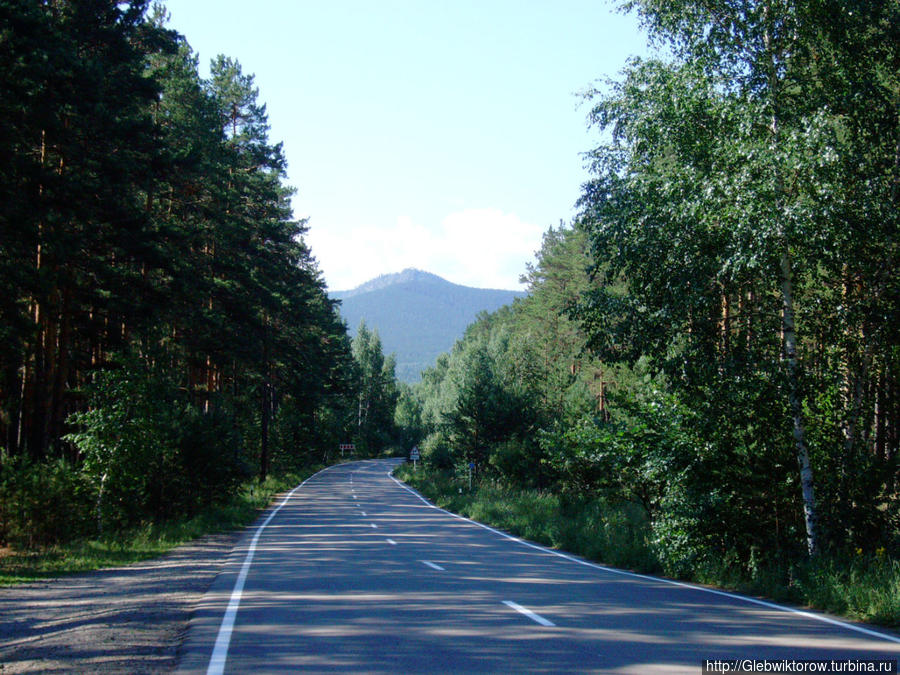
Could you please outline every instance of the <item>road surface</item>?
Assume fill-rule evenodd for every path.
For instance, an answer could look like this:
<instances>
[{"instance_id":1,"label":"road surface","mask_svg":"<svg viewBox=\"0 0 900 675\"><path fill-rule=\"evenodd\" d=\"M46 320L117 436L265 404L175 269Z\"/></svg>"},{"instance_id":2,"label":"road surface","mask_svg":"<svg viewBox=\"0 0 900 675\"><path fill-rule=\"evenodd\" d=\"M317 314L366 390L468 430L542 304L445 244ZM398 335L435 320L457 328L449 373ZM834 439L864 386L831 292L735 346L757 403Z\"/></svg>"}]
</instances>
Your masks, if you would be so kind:
<instances>
[{"instance_id":1,"label":"road surface","mask_svg":"<svg viewBox=\"0 0 900 675\"><path fill-rule=\"evenodd\" d=\"M710 590L609 569L525 542L439 510L389 476L394 460L377 460L332 466L301 485L246 534L200 606L183 645L179 667L184 673L339 672L517 672L700 673L703 660L897 659L900 654L900 637L891 633Z\"/></svg>"}]
</instances>

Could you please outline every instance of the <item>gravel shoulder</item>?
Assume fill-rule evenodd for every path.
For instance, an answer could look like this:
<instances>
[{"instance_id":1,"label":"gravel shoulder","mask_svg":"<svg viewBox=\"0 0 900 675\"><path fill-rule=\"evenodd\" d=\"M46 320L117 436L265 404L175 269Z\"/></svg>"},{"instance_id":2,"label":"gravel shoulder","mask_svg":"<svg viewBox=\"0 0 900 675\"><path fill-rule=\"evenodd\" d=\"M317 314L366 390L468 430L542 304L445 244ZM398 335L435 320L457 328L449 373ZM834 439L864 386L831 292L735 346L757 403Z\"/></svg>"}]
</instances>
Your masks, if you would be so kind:
<instances>
[{"instance_id":1,"label":"gravel shoulder","mask_svg":"<svg viewBox=\"0 0 900 675\"><path fill-rule=\"evenodd\" d=\"M165 673L175 670L181 644L194 611L244 531L210 535L175 549L158 559L35 583L0 588L0 674L27 673Z\"/></svg>"}]
</instances>

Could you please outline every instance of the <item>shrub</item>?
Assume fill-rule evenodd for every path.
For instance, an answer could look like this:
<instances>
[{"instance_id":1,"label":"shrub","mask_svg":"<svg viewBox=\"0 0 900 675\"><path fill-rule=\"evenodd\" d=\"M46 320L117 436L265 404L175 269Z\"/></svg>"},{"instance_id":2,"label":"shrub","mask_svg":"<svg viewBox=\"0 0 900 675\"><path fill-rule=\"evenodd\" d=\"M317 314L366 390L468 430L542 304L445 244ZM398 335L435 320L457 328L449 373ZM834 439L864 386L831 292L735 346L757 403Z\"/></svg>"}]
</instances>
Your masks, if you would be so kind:
<instances>
[{"instance_id":1,"label":"shrub","mask_svg":"<svg viewBox=\"0 0 900 675\"><path fill-rule=\"evenodd\" d=\"M243 460L241 437L230 414L213 406L210 412L204 412L189 404L174 384L148 364L133 358L124 360L120 367L97 372L89 389L89 410L70 416L68 422L78 430L65 438L76 445L83 457L83 471L96 492L94 515L98 532L123 529L151 519L157 522L192 513L225 497L250 473Z\"/></svg>"},{"instance_id":2,"label":"shrub","mask_svg":"<svg viewBox=\"0 0 900 675\"><path fill-rule=\"evenodd\" d=\"M176 407L171 399L173 388L138 361L129 359L120 367L95 373L89 392L90 408L84 412L73 414L68 421L80 430L65 437L77 446L84 459L84 471L97 491L95 514L98 530L110 527L117 529L137 523L147 516L154 498L163 488L158 481L168 481L180 475L174 434Z\"/></svg>"},{"instance_id":3,"label":"shrub","mask_svg":"<svg viewBox=\"0 0 900 675\"><path fill-rule=\"evenodd\" d=\"M224 409L214 408L206 414L194 407L188 407L183 413L177 439L177 446L180 468L184 476L180 493L171 495L170 499L180 504L184 512L193 513L199 508L207 507L230 497L241 483L249 479L253 471L243 455L242 440L232 417Z\"/></svg>"},{"instance_id":4,"label":"shrub","mask_svg":"<svg viewBox=\"0 0 900 675\"><path fill-rule=\"evenodd\" d=\"M439 471L445 471L453 468L455 460L449 441L442 433L435 433L428 436L425 440L422 445L421 451L423 462L427 463L433 468Z\"/></svg>"},{"instance_id":5,"label":"shrub","mask_svg":"<svg viewBox=\"0 0 900 675\"><path fill-rule=\"evenodd\" d=\"M19 548L32 548L48 546L68 541L86 533L89 528L89 516L94 494L84 476L64 460L36 464L21 458L0 464L0 542Z\"/></svg>"},{"instance_id":6,"label":"shrub","mask_svg":"<svg viewBox=\"0 0 900 675\"><path fill-rule=\"evenodd\" d=\"M513 484L531 487L541 487L543 474L541 463L542 453L536 443L514 438L497 444L492 450L489 457L489 462L501 475L510 480Z\"/></svg>"}]
</instances>

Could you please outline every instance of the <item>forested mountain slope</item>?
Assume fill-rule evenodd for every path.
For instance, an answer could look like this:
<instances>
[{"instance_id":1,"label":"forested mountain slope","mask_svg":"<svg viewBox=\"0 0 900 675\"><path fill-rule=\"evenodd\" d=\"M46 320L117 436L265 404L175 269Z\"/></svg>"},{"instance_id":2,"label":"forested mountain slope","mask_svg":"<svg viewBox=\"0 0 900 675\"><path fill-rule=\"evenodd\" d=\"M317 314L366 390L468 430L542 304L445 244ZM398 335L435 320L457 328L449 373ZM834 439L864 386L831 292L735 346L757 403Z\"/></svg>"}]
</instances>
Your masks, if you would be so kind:
<instances>
[{"instance_id":1,"label":"forested mountain slope","mask_svg":"<svg viewBox=\"0 0 900 675\"><path fill-rule=\"evenodd\" d=\"M434 274L414 269L407 269L399 273L380 276L352 290L331 293L332 298L341 300L341 313L351 331L355 331L361 320L379 333L385 354L395 353L397 361L397 377L402 381L411 382L419 380L423 369L432 365L439 354L448 350L480 312L491 312L527 294L517 291L473 288L452 283Z\"/></svg>"}]
</instances>

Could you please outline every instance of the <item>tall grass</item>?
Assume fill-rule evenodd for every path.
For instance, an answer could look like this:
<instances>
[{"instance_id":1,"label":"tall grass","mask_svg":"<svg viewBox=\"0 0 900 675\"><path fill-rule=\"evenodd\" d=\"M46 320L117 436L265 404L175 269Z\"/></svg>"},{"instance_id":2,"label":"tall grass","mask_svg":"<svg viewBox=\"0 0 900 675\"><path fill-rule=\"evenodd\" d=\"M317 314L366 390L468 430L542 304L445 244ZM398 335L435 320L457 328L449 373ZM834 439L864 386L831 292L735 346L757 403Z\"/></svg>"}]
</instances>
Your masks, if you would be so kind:
<instances>
[{"instance_id":1,"label":"tall grass","mask_svg":"<svg viewBox=\"0 0 900 675\"><path fill-rule=\"evenodd\" d=\"M663 569L650 536L650 524L645 512L634 504L605 502L601 499L567 499L549 492L514 488L490 481L477 482L469 489L467 480L458 479L449 472L430 470L422 466L414 473L407 464L398 468L397 475L441 507L532 541L567 551L604 564L659 575ZM891 559L882 552L875 555L821 556L811 560L775 561L754 564L749 568L723 562L696 568L684 579L804 606L840 615L849 619L895 627L900 626L900 561Z\"/></svg>"},{"instance_id":2,"label":"tall grass","mask_svg":"<svg viewBox=\"0 0 900 675\"><path fill-rule=\"evenodd\" d=\"M293 487L320 468L316 467L301 472L272 477L261 483L257 480L246 482L231 498L217 506L208 508L194 516L161 523L151 523L102 538L85 538L66 543L34 550L12 550L0 551L0 586L32 581L68 574L127 564L159 556L177 546L207 534L224 532L249 525L256 519L260 511L269 505L275 495Z\"/></svg>"},{"instance_id":3,"label":"tall grass","mask_svg":"<svg viewBox=\"0 0 900 675\"><path fill-rule=\"evenodd\" d=\"M443 508L547 546L561 549L615 566L658 572L661 568L652 551L649 524L642 509L630 503L608 503L600 499L567 499L548 491L520 489L489 481L476 482L470 492L467 480L457 478L446 472L420 470L415 473L405 465L398 469L397 475Z\"/></svg>"}]
</instances>

